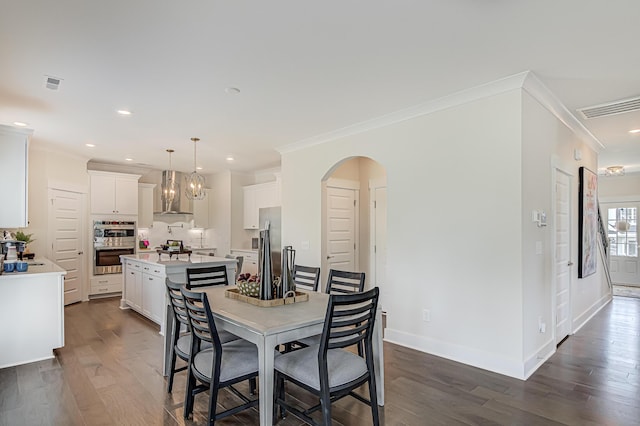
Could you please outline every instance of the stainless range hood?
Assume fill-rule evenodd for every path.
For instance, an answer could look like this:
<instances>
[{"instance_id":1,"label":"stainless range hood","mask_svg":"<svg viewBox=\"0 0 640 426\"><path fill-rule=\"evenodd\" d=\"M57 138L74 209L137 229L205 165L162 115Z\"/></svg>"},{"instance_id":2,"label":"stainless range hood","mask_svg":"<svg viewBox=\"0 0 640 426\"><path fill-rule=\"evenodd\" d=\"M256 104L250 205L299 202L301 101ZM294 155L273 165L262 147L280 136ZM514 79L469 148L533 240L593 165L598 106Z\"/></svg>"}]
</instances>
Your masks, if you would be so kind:
<instances>
[{"instance_id":1,"label":"stainless range hood","mask_svg":"<svg viewBox=\"0 0 640 426\"><path fill-rule=\"evenodd\" d=\"M193 208L192 203L183 193L183 187L185 180L182 173L172 170L163 170L160 182L156 187L157 189L154 198L154 215L166 216L169 215L192 215Z\"/></svg>"}]
</instances>

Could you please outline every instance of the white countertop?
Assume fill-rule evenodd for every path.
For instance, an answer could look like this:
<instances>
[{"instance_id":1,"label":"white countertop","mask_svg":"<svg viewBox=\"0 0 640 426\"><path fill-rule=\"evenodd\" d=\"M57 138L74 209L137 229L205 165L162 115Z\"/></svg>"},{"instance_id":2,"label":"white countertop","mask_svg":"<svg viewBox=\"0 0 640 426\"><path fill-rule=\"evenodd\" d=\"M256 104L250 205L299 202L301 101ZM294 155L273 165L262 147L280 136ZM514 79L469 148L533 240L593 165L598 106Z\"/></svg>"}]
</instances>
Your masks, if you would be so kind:
<instances>
[{"instance_id":1,"label":"white countertop","mask_svg":"<svg viewBox=\"0 0 640 426\"><path fill-rule=\"evenodd\" d=\"M216 264L231 264L236 263L236 260L213 256L192 254L190 257L186 254L180 254L178 258L175 253L170 260L169 254L161 254L160 257L156 251L152 253L140 253L133 255L124 255L120 256L122 260L128 259L135 260L154 265L175 266L185 266L191 264L205 264L209 263Z\"/></svg>"},{"instance_id":2,"label":"white countertop","mask_svg":"<svg viewBox=\"0 0 640 426\"><path fill-rule=\"evenodd\" d=\"M256 249L239 249L233 248L229 251L236 252L243 252L256 253L259 251Z\"/></svg>"},{"instance_id":3,"label":"white countertop","mask_svg":"<svg viewBox=\"0 0 640 426\"><path fill-rule=\"evenodd\" d=\"M17 279L27 276L32 276L38 274L51 274L64 275L68 272L56 264L45 258L36 258L38 259L27 260L28 265L28 270L25 272L3 272L0 276L0 280Z\"/></svg>"}]
</instances>

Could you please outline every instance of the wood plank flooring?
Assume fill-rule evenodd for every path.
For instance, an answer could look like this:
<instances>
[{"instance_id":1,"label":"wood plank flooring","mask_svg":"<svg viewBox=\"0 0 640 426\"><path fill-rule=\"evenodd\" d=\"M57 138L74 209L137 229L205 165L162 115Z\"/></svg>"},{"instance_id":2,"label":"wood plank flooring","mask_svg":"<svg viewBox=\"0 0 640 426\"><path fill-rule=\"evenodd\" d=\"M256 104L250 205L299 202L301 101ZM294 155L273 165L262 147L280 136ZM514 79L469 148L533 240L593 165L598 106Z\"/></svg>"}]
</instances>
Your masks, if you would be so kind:
<instances>
[{"instance_id":1,"label":"wood plank flooring","mask_svg":"<svg viewBox=\"0 0 640 426\"><path fill-rule=\"evenodd\" d=\"M385 407L380 409L383 425L640 425L640 299L615 297L613 301L577 333L563 343L556 354L525 382L390 344L385 343ZM161 374L162 339L157 326L131 311L123 311L118 308L119 299L105 299L68 306L65 310L66 347L56 351L55 359L0 370L0 425L161 425L206 424L207 396L197 396L193 420L183 420L184 373L177 373L172 396L166 393L166 380ZM334 404L333 423L337 425L367 425L372 423L369 407L349 397ZM223 425L258 425L258 409L251 409L217 423ZM219 405L226 407L237 404L237 398L224 390ZM290 390L299 401L310 402L310 396L292 386ZM298 425L302 422L289 415L279 425Z\"/></svg>"}]
</instances>

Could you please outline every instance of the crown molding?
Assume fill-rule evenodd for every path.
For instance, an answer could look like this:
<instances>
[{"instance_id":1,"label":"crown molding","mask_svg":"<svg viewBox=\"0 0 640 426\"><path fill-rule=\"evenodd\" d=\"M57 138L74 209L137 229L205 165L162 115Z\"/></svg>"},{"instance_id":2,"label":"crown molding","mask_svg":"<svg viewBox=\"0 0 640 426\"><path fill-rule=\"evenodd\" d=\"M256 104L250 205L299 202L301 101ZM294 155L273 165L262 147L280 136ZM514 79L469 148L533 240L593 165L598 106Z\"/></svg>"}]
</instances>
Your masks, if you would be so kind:
<instances>
[{"instance_id":1,"label":"crown molding","mask_svg":"<svg viewBox=\"0 0 640 426\"><path fill-rule=\"evenodd\" d=\"M522 87L526 92L539 102L575 134L597 152L601 151L605 147L562 103L553 93L533 72L528 71Z\"/></svg>"},{"instance_id":2,"label":"crown molding","mask_svg":"<svg viewBox=\"0 0 640 426\"><path fill-rule=\"evenodd\" d=\"M526 71L509 76L468 89L463 90L443 97L355 124L279 147L277 150L281 155L318 145L338 139L383 127L474 101L504 93L511 90L518 89L525 90L555 116L597 152L604 148L603 144L592 134L583 125L531 71Z\"/></svg>"}]
</instances>

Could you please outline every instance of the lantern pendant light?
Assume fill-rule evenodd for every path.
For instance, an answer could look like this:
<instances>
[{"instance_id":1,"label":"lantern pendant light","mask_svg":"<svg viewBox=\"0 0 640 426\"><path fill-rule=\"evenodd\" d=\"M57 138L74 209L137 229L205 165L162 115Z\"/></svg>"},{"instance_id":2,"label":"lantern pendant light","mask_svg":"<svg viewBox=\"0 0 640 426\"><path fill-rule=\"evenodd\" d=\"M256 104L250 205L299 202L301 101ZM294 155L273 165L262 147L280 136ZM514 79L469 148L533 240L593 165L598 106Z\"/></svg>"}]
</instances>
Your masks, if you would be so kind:
<instances>
[{"instance_id":1,"label":"lantern pendant light","mask_svg":"<svg viewBox=\"0 0 640 426\"><path fill-rule=\"evenodd\" d=\"M204 186L205 186L205 180L203 176L197 173L196 162L196 144L200 139L195 137L190 140L194 142L194 171L188 176L186 180L186 184L185 193L188 199L193 200L201 200L205 198L206 194Z\"/></svg>"},{"instance_id":2,"label":"lantern pendant light","mask_svg":"<svg viewBox=\"0 0 640 426\"><path fill-rule=\"evenodd\" d=\"M174 151L173 149L166 149L166 151L169 155L169 169L162 172L161 194L162 208L162 212L172 211L176 195L179 190L179 182L176 182L176 173L172 170L171 156Z\"/></svg>"}]
</instances>

